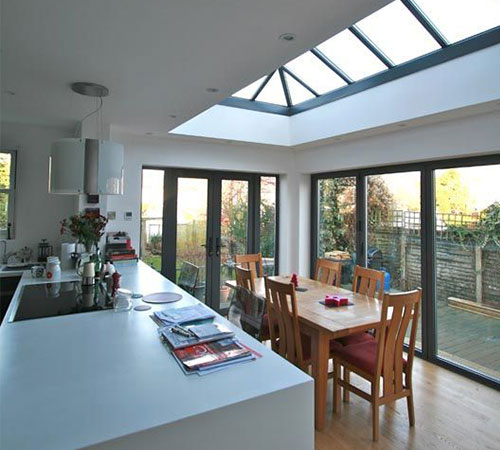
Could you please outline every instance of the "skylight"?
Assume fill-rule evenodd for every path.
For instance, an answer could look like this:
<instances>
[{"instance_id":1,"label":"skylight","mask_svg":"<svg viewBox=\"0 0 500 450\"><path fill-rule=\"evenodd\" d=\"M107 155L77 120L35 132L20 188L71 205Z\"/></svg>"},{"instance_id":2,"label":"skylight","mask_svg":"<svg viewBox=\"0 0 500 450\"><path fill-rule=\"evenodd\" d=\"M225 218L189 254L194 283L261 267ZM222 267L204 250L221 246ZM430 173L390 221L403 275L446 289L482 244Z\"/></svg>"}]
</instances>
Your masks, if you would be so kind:
<instances>
[{"instance_id":1,"label":"skylight","mask_svg":"<svg viewBox=\"0 0 500 450\"><path fill-rule=\"evenodd\" d=\"M291 61L280 68L237 92L222 103L232 106L290 115L405 75L487 46L500 43L500 0L396 0ZM480 42L488 30L491 35L482 45L468 45L468 39L472 37Z\"/></svg>"}]
</instances>

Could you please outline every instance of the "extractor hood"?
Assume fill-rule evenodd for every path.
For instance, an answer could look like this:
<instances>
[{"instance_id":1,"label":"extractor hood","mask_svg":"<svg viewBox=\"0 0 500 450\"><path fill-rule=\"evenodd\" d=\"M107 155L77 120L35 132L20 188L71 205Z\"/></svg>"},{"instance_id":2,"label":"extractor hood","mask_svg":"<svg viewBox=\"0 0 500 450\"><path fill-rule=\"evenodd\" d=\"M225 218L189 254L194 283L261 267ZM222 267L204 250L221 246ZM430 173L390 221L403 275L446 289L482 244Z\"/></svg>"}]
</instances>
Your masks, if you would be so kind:
<instances>
[{"instance_id":1,"label":"extractor hood","mask_svg":"<svg viewBox=\"0 0 500 450\"><path fill-rule=\"evenodd\" d=\"M52 144L51 153L49 160L49 193L60 194L123 195L123 184L124 148L121 144L98 138L86 138L82 137L59 139ZM101 129L98 134L102 133L102 118L100 114L103 102L102 98L108 95L109 91L106 87L92 83L79 82L71 84L71 89L79 94L94 97L100 102L99 107L85 116L79 123L80 135L83 121L94 114L101 118Z\"/></svg>"},{"instance_id":2,"label":"extractor hood","mask_svg":"<svg viewBox=\"0 0 500 450\"><path fill-rule=\"evenodd\" d=\"M52 145L51 155L49 159L49 192L55 194L82 194L115 195L123 194L123 179L124 149L123 145L110 141L94 139L68 138L55 141Z\"/></svg>"}]
</instances>

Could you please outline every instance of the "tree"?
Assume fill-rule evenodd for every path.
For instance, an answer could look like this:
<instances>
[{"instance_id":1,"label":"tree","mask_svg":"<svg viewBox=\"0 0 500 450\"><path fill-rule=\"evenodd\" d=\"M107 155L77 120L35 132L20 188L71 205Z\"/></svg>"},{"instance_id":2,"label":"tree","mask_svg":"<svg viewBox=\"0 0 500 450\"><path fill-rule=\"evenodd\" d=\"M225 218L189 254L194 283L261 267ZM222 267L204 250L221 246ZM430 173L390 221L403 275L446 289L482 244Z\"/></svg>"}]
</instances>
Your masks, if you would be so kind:
<instances>
[{"instance_id":1,"label":"tree","mask_svg":"<svg viewBox=\"0 0 500 450\"><path fill-rule=\"evenodd\" d=\"M463 183L460 171L453 169L447 169L436 177L436 204L437 212L447 214L452 213L456 214L461 213L466 213L468 210L467 205L469 201L469 191L466 184Z\"/></svg>"},{"instance_id":2,"label":"tree","mask_svg":"<svg viewBox=\"0 0 500 450\"><path fill-rule=\"evenodd\" d=\"M0 153L0 189L9 188L10 182L10 153ZM7 230L8 214L8 193L0 193L0 229Z\"/></svg>"}]
</instances>

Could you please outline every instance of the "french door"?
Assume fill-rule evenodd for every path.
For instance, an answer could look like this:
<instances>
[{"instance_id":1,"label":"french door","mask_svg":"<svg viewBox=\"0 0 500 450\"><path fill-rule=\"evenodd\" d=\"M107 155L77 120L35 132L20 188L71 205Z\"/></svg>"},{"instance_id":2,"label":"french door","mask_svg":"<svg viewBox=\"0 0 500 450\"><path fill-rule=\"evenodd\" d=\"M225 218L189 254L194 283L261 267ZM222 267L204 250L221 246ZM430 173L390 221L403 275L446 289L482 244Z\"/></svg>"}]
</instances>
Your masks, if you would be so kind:
<instances>
[{"instance_id":1,"label":"french door","mask_svg":"<svg viewBox=\"0 0 500 450\"><path fill-rule=\"evenodd\" d=\"M235 257L239 254L263 252L266 270L273 274L277 263L277 235L278 177L257 174L181 169L143 169L143 205L141 258L149 263L151 257L148 252L148 242L161 239L161 248L157 257L155 268L214 309L223 310L229 306L231 290L224 285L226 281L235 278ZM148 223L153 224L154 217L145 217L148 203L144 191L149 185L146 177L153 177L150 172L155 170L163 172L163 184L161 227L162 231L160 238L148 235Z\"/></svg>"},{"instance_id":2,"label":"french door","mask_svg":"<svg viewBox=\"0 0 500 450\"><path fill-rule=\"evenodd\" d=\"M311 268L318 256L336 259L343 263L342 285L348 288L352 280L352 268L357 264L385 272L385 291L394 292L411 290L422 286L423 294L416 346L419 354L424 358L500 388L500 214L500 156L496 156L437 161L380 168L368 168L345 172L318 174L312 176L312 214Z\"/></svg>"}]
</instances>

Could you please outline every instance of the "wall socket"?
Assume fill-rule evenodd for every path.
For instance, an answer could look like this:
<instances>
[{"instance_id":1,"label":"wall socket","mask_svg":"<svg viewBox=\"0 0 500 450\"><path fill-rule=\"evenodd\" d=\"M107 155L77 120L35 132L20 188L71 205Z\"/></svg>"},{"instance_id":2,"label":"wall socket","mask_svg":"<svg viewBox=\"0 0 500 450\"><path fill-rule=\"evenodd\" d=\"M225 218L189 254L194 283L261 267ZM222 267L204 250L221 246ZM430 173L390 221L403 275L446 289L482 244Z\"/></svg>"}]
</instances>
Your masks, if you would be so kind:
<instances>
[{"instance_id":1,"label":"wall socket","mask_svg":"<svg viewBox=\"0 0 500 450\"><path fill-rule=\"evenodd\" d=\"M131 221L133 216L133 213L130 211L126 211L124 214L124 220L127 221Z\"/></svg>"}]
</instances>

